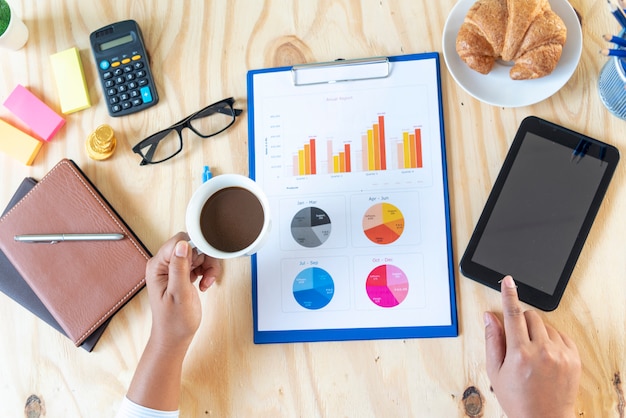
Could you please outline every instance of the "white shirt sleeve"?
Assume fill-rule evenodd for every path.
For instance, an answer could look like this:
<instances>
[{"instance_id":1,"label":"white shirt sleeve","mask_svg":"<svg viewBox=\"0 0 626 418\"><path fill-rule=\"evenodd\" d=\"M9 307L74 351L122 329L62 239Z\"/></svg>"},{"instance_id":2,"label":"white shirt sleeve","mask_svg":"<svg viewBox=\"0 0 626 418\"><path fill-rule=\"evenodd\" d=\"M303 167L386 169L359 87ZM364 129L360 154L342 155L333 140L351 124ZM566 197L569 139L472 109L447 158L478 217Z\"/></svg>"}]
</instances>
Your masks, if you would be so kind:
<instances>
[{"instance_id":1,"label":"white shirt sleeve","mask_svg":"<svg viewBox=\"0 0 626 418\"><path fill-rule=\"evenodd\" d=\"M179 418L179 411L162 411L149 408L139 405L133 402L126 397L125 396L119 409L116 418Z\"/></svg>"}]
</instances>

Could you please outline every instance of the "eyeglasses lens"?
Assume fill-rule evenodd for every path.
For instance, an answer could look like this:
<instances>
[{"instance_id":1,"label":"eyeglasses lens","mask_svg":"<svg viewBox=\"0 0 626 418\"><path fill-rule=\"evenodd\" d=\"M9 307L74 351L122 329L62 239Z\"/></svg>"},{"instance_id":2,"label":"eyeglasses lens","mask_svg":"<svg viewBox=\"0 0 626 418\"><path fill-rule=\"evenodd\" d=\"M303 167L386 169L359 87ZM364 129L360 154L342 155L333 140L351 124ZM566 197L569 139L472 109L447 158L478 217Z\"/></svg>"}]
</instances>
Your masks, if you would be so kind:
<instances>
[{"instance_id":1,"label":"eyeglasses lens","mask_svg":"<svg viewBox=\"0 0 626 418\"><path fill-rule=\"evenodd\" d=\"M204 136L212 135L221 132L232 124L235 118L233 108L228 104L221 104L215 107L211 107L195 115L193 119L189 121L190 126L198 133Z\"/></svg>"},{"instance_id":2,"label":"eyeglasses lens","mask_svg":"<svg viewBox=\"0 0 626 418\"><path fill-rule=\"evenodd\" d=\"M173 129L161 136L156 135L153 137L155 141L150 141L143 147L140 150L143 156L148 160L154 163L156 163L167 159L179 152L182 144L178 132Z\"/></svg>"}]
</instances>

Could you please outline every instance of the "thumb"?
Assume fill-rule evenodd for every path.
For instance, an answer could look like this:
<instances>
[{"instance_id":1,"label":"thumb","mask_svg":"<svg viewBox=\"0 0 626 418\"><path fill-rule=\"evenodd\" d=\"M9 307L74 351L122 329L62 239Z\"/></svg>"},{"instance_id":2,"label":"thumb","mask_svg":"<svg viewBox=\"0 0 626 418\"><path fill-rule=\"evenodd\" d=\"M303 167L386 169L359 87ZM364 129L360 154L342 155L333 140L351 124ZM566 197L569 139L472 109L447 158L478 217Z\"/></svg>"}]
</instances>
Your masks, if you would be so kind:
<instances>
[{"instance_id":1,"label":"thumb","mask_svg":"<svg viewBox=\"0 0 626 418\"><path fill-rule=\"evenodd\" d=\"M484 312L485 332L486 356L486 369L489 377L493 382L493 378L497 373L503 364L506 351L506 343L503 326L498 318L491 312Z\"/></svg>"},{"instance_id":2,"label":"thumb","mask_svg":"<svg viewBox=\"0 0 626 418\"><path fill-rule=\"evenodd\" d=\"M181 296L186 286L190 285L191 257L190 245L185 241L178 241L170 258L169 271L169 278L167 288L168 292L176 298Z\"/></svg>"}]
</instances>

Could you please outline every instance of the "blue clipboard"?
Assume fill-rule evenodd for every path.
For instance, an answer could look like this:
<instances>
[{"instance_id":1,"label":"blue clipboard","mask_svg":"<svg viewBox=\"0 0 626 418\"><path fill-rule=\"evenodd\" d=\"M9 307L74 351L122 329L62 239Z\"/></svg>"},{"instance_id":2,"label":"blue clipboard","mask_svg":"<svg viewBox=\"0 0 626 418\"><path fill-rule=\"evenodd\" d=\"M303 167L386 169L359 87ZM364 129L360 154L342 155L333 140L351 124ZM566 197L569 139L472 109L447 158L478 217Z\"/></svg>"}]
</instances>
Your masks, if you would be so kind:
<instances>
[{"instance_id":1,"label":"blue clipboard","mask_svg":"<svg viewBox=\"0 0 626 418\"><path fill-rule=\"evenodd\" d=\"M382 57L253 70L247 73L249 152L249 174L267 194L271 206L272 230L264 247L252 257L252 300L255 343L272 343L440 337L458 336L457 314L440 73L440 58L437 52L390 57Z\"/></svg>"}]
</instances>

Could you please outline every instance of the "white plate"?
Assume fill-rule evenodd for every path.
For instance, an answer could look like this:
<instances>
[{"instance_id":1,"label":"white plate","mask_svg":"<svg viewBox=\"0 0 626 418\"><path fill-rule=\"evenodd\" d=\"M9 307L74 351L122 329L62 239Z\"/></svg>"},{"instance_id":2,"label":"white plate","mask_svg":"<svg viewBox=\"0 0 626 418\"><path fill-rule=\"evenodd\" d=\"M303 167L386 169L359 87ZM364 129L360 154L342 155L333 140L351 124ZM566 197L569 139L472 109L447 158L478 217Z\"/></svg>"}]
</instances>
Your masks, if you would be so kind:
<instances>
[{"instance_id":1,"label":"white plate","mask_svg":"<svg viewBox=\"0 0 626 418\"><path fill-rule=\"evenodd\" d=\"M459 0L450 13L445 25L443 35L443 53L447 67L455 81L468 93L480 101L496 106L507 107L517 107L531 105L549 97L558 91L569 79L577 67L582 51L582 31L577 15L567 0L550 0L550 4L554 12L561 17L567 29L567 39L563 49L562 55L554 71L549 75L541 78L530 80L513 80L508 76L511 67L497 61L491 72L485 76L469 68L461 59L456 51L456 37L467 13L476 0Z\"/></svg>"}]
</instances>

